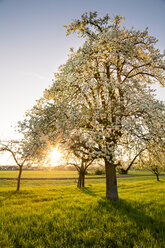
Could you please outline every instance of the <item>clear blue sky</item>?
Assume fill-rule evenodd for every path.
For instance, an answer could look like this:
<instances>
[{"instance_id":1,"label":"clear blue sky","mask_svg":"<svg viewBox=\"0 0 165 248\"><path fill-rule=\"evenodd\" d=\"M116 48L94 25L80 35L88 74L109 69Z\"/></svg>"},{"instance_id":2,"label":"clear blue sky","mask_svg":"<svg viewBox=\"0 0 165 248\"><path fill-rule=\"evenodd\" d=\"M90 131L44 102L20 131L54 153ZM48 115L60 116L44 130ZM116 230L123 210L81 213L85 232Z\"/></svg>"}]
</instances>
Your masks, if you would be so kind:
<instances>
[{"instance_id":1,"label":"clear blue sky","mask_svg":"<svg viewBox=\"0 0 165 248\"><path fill-rule=\"evenodd\" d=\"M92 11L97 11L101 16L107 13L111 16L118 14L125 16L126 20L124 24L128 27L134 26L137 29L143 29L148 26L150 34L158 38L159 41L157 46L162 52L165 48L165 0L73 0L0 0L0 139L9 139L18 137L13 130L19 120L23 119L25 111L29 109L35 104L35 100L39 99L42 95L43 90L49 86L53 77L53 72L56 72L61 64L65 63L70 46L76 48L81 44L81 40L77 39L75 35L69 37L65 37L65 30L62 26L70 23L72 19L78 18L82 13ZM158 94L160 99L165 100L165 89L160 88Z\"/></svg>"}]
</instances>

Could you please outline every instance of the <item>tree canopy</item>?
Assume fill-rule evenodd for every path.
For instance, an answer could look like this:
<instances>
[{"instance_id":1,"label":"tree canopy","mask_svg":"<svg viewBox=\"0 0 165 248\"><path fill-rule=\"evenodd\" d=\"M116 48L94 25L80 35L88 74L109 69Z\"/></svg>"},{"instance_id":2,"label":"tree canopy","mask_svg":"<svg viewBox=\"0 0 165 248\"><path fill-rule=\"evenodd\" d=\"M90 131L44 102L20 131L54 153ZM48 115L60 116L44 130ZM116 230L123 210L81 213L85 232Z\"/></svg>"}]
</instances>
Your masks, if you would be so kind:
<instances>
[{"instance_id":1,"label":"tree canopy","mask_svg":"<svg viewBox=\"0 0 165 248\"><path fill-rule=\"evenodd\" d=\"M133 28L129 30L121 24L123 17L117 16L112 19L107 15L103 18L99 18L96 12L82 15L80 19L74 21L65 27L68 35L73 32L77 32L79 36L85 38L84 44L76 51L72 50L66 63L60 67L52 86L44 92L44 96L33 109L29 114L29 116L20 126L31 143L37 142L40 143L39 148L48 144L47 140L52 142L56 142L56 138L61 134L61 138L60 143L68 149L74 146L88 153L88 159L102 158L105 162L106 178L106 198L114 200L118 199L116 175L116 167L118 164L125 148L125 142L128 137L132 145L139 143L139 149L152 140L158 143L164 143L165 119L164 112L165 108L163 103L155 99L154 93L149 86L154 83L158 83L163 86L165 85L165 67L164 56L155 46L157 40L153 37L149 35L147 29L140 31Z\"/></svg>"}]
</instances>

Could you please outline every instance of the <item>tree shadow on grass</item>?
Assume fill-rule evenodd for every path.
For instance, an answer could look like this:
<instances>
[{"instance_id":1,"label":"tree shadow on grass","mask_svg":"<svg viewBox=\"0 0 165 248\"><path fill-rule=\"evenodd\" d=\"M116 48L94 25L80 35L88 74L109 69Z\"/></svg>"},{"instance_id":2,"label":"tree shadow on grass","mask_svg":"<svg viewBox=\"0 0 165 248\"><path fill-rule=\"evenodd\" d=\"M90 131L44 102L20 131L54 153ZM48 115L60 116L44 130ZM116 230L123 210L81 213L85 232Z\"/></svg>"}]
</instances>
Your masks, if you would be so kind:
<instances>
[{"instance_id":1,"label":"tree shadow on grass","mask_svg":"<svg viewBox=\"0 0 165 248\"><path fill-rule=\"evenodd\" d=\"M82 190L80 191L91 196L95 196L99 195L94 192L88 187L84 187L84 188L79 189Z\"/></svg>"},{"instance_id":2,"label":"tree shadow on grass","mask_svg":"<svg viewBox=\"0 0 165 248\"><path fill-rule=\"evenodd\" d=\"M159 181L156 182L158 183L165 183L165 180L161 178L160 177Z\"/></svg>"},{"instance_id":3,"label":"tree shadow on grass","mask_svg":"<svg viewBox=\"0 0 165 248\"><path fill-rule=\"evenodd\" d=\"M144 209L148 207L144 205L137 202L138 203L134 202L131 203L123 199L122 199L118 201L111 201L104 198L103 198L98 201L98 205L97 208L101 210L98 211L102 211L102 209L106 210L107 212L112 213L113 212L116 216L120 216L122 222L122 218L124 221L124 217L125 217L137 226L139 230L142 230L147 229L155 240L160 239L162 243L164 239L165 227L165 222L163 221L165 214L162 210L162 218L159 214L159 216L157 219L157 214L155 211L155 217L153 214L153 217L147 215Z\"/></svg>"},{"instance_id":4,"label":"tree shadow on grass","mask_svg":"<svg viewBox=\"0 0 165 248\"><path fill-rule=\"evenodd\" d=\"M3 201L8 200L9 200L13 199L18 198L16 199L25 198L23 199L31 197L35 194L31 191L30 192L25 190L22 191L11 190L7 191L1 191L0 194L0 203L1 205Z\"/></svg>"}]
</instances>

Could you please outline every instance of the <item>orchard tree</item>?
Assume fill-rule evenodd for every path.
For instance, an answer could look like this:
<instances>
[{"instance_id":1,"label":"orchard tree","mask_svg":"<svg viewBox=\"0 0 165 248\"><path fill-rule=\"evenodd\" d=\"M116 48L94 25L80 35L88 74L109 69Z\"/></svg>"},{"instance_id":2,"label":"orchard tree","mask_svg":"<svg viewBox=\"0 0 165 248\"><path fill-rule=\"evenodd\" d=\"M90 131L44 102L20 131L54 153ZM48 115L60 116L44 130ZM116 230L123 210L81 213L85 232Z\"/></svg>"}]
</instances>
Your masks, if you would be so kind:
<instances>
[{"instance_id":1,"label":"orchard tree","mask_svg":"<svg viewBox=\"0 0 165 248\"><path fill-rule=\"evenodd\" d=\"M26 149L34 145L38 148L35 153L29 154L30 158L38 164L45 164L45 161L47 161L51 150L58 145L62 151L63 155L63 163L68 164L74 165L74 166L78 172L79 176L78 182L77 186L81 188L85 186L85 174L88 167L93 163L94 159L91 152L87 149L85 144L80 137L78 132L72 132L68 138L68 131L65 127L63 114L69 109L66 109L60 105L60 107L57 106L57 100L56 105L46 102L46 104L44 99L40 99L36 105L27 113L27 117L24 121L19 123L19 127L20 131L24 134L25 140L27 140L27 144L24 148L24 152L26 153ZM65 117L66 120L66 114Z\"/></svg>"},{"instance_id":2,"label":"orchard tree","mask_svg":"<svg viewBox=\"0 0 165 248\"><path fill-rule=\"evenodd\" d=\"M125 27L121 25L122 17L118 16L112 19L107 14L104 18L99 18L96 12L84 13L79 20L75 20L70 24L66 26L67 35L73 32L77 32L79 36L85 38L84 44L76 51L72 50L67 62L59 68L59 72L55 76L54 84L44 92L44 97L39 104L49 118L47 119L42 119L42 115L38 115L38 121L43 120L43 124L47 129L48 137L53 136L59 132L63 134L63 139L69 144L71 137L78 133L81 142L85 145L85 149L91 153L91 158L103 159L105 163L106 179L106 195L107 199L118 200L118 196L116 174L116 167L119 163L120 155L120 151L122 151L122 141L124 137L131 136L133 141L140 140L147 141L153 139L157 142L163 142L165 128L164 107L163 103L155 99L153 93L148 86L153 83L160 83L163 87L165 83L165 71L164 54L160 54L159 50L155 48L157 40L148 34L148 30L138 31L133 28L129 30Z\"/></svg>"},{"instance_id":3,"label":"orchard tree","mask_svg":"<svg viewBox=\"0 0 165 248\"><path fill-rule=\"evenodd\" d=\"M79 175L77 187L78 186L79 188L84 187L85 187L85 175L89 166L93 163L95 159L92 155L93 155L91 150L89 148L88 150L87 142L82 140L81 136L77 133L77 135L70 135L69 140L69 151L71 151L70 155L71 154L75 155L73 156L69 156L70 161L73 161L69 163L73 165L74 165L77 170ZM64 142L68 143L67 141Z\"/></svg>"},{"instance_id":4,"label":"orchard tree","mask_svg":"<svg viewBox=\"0 0 165 248\"><path fill-rule=\"evenodd\" d=\"M70 161L72 162L68 162L69 165L73 165L76 169L78 173L79 177L78 178L77 187L80 188L84 188L85 186L85 175L89 166L91 165L93 161L89 161L89 160L83 158L79 158L79 159L76 157L73 158L75 159Z\"/></svg>"},{"instance_id":5,"label":"orchard tree","mask_svg":"<svg viewBox=\"0 0 165 248\"><path fill-rule=\"evenodd\" d=\"M152 142L152 146L150 143L150 145L143 155L140 156L139 167L143 169L145 169L153 173L156 177L157 181L159 181L159 177L161 173L165 171L165 154L164 147L160 147L162 146L156 144L156 147Z\"/></svg>"},{"instance_id":6,"label":"orchard tree","mask_svg":"<svg viewBox=\"0 0 165 248\"><path fill-rule=\"evenodd\" d=\"M35 148L33 144L33 148L29 151L28 152L28 156L23 152L24 148L23 148L25 145L25 141L20 141L11 140L13 141L9 141L8 144L5 144L1 143L0 146L0 152L9 152L12 156L16 164L18 165L19 171L17 182L17 186L16 190L19 191L20 187L21 176L22 174L23 166L26 165L30 166L32 161L30 160L29 159L29 154L33 154Z\"/></svg>"},{"instance_id":7,"label":"orchard tree","mask_svg":"<svg viewBox=\"0 0 165 248\"><path fill-rule=\"evenodd\" d=\"M61 105L60 107L50 104L44 101L44 99L40 99L37 103L31 110L26 113L26 117L23 121L18 123L19 131L23 134L26 141L26 146L24 146L24 153L33 161L38 165L42 166L46 164L49 165L50 156L49 156L58 145L60 151L62 149L67 151L61 141L64 129L63 127L63 123L60 121L60 129L58 128L59 124L59 120L63 120L62 116ZM27 152L34 146L36 147L35 153L31 154ZM60 113L60 118L59 116Z\"/></svg>"},{"instance_id":8,"label":"orchard tree","mask_svg":"<svg viewBox=\"0 0 165 248\"><path fill-rule=\"evenodd\" d=\"M116 166L118 162L116 153L119 147L122 136L130 134L138 136L143 136L143 139L150 139L150 136L154 134L153 127L163 127L161 135L164 135L164 120L162 114L164 108L163 104L155 101L147 85L158 81L163 86L165 82L165 65L163 59L164 55L160 54L160 51L154 47L157 40L153 37L149 35L147 29L143 31L129 30L125 27L121 26L122 17L118 16L112 19L107 15L102 18L97 17L97 12L82 15L81 19L73 21L71 24L66 26L68 36L71 32L78 32L78 35L86 39L83 46L75 52L73 51L65 65L61 66L60 70L56 77L54 84L46 93L49 99L56 99L58 90L67 100L70 111L69 122L73 121L72 130L79 130L82 139L87 141L87 145L88 149L92 149L92 153L99 158L103 158L105 162L106 178L106 198L116 200L118 199L116 175Z\"/></svg>"}]
</instances>

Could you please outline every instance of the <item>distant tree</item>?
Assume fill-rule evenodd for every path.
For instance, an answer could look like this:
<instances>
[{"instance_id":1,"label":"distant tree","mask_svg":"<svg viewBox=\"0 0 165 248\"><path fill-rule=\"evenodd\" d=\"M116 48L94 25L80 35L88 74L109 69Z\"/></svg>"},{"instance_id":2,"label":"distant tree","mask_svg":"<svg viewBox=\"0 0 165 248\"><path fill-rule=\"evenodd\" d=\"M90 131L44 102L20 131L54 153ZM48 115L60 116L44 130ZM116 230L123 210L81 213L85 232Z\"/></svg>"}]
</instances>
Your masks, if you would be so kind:
<instances>
[{"instance_id":1,"label":"distant tree","mask_svg":"<svg viewBox=\"0 0 165 248\"><path fill-rule=\"evenodd\" d=\"M34 161L37 165L41 165L45 164L45 162L49 160L48 157L52 149L52 147L55 147L59 142L61 138L60 133L56 132L53 136L53 131L50 124L48 129L49 117L49 116L53 116L52 115L51 109L50 112L46 107L47 114L45 114L45 110L44 110L38 106L34 106L32 110L27 113L27 117L23 122L19 122L18 125L18 129L24 136L24 140L26 140L26 142L23 148L23 154L29 158L27 159ZM33 153L29 153L29 152L35 145L35 152ZM49 137L49 132L51 132L51 134ZM56 139L54 137L55 135Z\"/></svg>"},{"instance_id":2,"label":"distant tree","mask_svg":"<svg viewBox=\"0 0 165 248\"><path fill-rule=\"evenodd\" d=\"M17 182L17 186L16 190L19 191L20 187L20 184L22 172L23 166L26 164L30 165L31 163L31 161L24 155L22 150L25 142L17 141L11 140L13 141L9 141L7 145L2 143L0 145L0 152L9 152L12 156L16 164L18 165L19 171ZM32 150L28 153L33 153L34 151Z\"/></svg>"},{"instance_id":3,"label":"distant tree","mask_svg":"<svg viewBox=\"0 0 165 248\"><path fill-rule=\"evenodd\" d=\"M157 181L159 181L159 177L162 172L165 172L165 149L160 146L150 146L140 157L140 159L139 164L140 168L148 170L152 172L156 177Z\"/></svg>"},{"instance_id":4,"label":"distant tree","mask_svg":"<svg viewBox=\"0 0 165 248\"><path fill-rule=\"evenodd\" d=\"M75 167L77 171L79 176L77 184L78 189L79 188L84 188L85 186L85 176L88 168L92 163L94 161L90 161L83 158L77 159L79 158L74 158L74 161L70 162L69 163L69 164L74 166Z\"/></svg>"},{"instance_id":5,"label":"distant tree","mask_svg":"<svg viewBox=\"0 0 165 248\"><path fill-rule=\"evenodd\" d=\"M69 149L74 156L75 157L71 158L72 162L74 159L75 161L73 164L77 170L79 175L78 183L77 186L81 188L81 187L85 187L85 175L89 166L92 165L92 164L96 158L97 157L93 157L92 151L86 147L87 145L87 141L82 139L81 136L82 135L78 132L77 131L75 135L74 131L71 136L70 134L69 141ZM67 143L67 139L65 142Z\"/></svg>"},{"instance_id":6,"label":"distant tree","mask_svg":"<svg viewBox=\"0 0 165 248\"><path fill-rule=\"evenodd\" d=\"M119 155L119 164L117 168L118 172L121 174L127 174L130 169L136 164L140 156L145 150L148 143L150 139L149 140L149 136L146 141L145 136L143 137L142 133L139 137L133 136L125 136L121 143L122 144ZM153 136L153 134L151 137L152 140ZM144 125L145 127L145 124Z\"/></svg>"}]
</instances>

